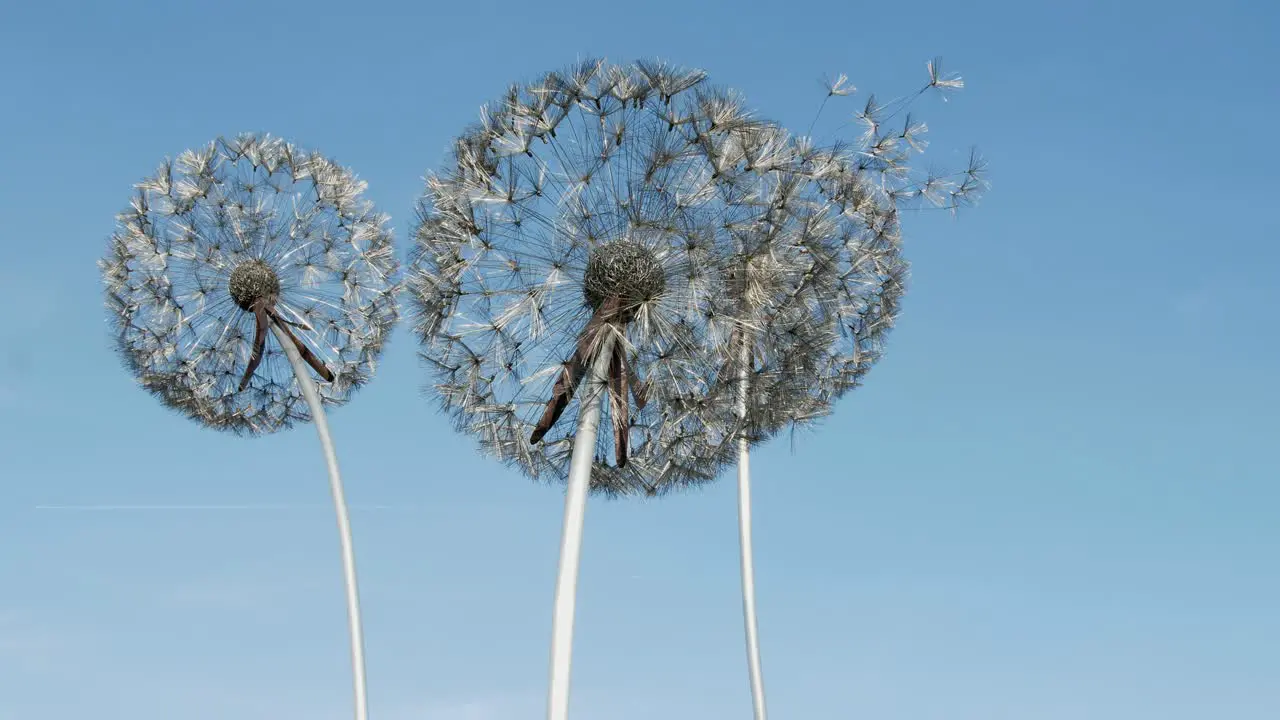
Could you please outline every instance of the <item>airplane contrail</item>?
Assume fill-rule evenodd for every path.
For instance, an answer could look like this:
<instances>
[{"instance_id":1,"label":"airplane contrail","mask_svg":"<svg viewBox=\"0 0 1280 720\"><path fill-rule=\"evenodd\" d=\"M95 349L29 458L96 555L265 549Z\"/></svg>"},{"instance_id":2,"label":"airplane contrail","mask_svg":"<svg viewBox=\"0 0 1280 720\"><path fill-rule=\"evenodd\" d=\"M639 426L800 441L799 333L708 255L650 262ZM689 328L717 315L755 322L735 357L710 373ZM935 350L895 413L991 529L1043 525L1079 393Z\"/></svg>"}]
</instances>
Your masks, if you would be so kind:
<instances>
[{"instance_id":1,"label":"airplane contrail","mask_svg":"<svg viewBox=\"0 0 1280 720\"><path fill-rule=\"evenodd\" d=\"M332 510L332 505L320 504L100 504L78 505L45 504L33 506L37 510L52 510L93 512L114 511L274 511L297 510ZM368 504L357 504L348 506L348 510L414 510L419 506L409 505Z\"/></svg>"}]
</instances>

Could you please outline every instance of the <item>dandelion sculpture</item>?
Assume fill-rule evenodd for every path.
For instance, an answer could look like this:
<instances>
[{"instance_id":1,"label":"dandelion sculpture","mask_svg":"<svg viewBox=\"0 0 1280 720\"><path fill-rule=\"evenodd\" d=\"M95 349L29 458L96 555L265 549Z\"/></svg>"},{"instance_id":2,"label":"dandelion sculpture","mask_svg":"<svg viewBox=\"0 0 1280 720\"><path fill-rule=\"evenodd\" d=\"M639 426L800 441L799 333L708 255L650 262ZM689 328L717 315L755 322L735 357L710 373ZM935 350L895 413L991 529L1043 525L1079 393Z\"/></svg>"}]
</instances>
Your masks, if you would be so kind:
<instances>
[{"instance_id":1,"label":"dandelion sculpture","mask_svg":"<svg viewBox=\"0 0 1280 720\"><path fill-rule=\"evenodd\" d=\"M567 718L573 615L586 497L589 492L652 495L712 480L731 459L742 418L720 407L733 399L738 383L725 384L733 327L720 316L745 237L738 230L762 212L757 182L763 169L788 156L787 139L772 125L750 118L734 94L708 87L703 73L643 62L624 67L594 61L549 74L528 86L515 86L456 141L448 171L430 178L420 208L409 286L417 317L417 328L441 403L462 431L478 436L482 448L536 478L567 478L567 493L554 617L548 718ZM772 364L757 370L757 407L801 397ZM768 273L790 278L792 249L777 253ZM803 337L812 334L809 315L790 314ZM607 432L598 432L604 403L608 405Z\"/></svg>"},{"instance_id":2,"label":"dandelion sculpture","mask_svg":"<svg viewBox=\"0 0 1280 720\"><path fill-rule=\"evenodd\" d=\"M736 385L732 411L741 421L738 449L739 527L744 617L749 675L756 720L767 717L755 609L751 517L749 449L786 426L809 422L828 413L836 399L856 387L881 354L884 340L898 313L909 265L901 255L899 208L920 200L953 210L972 202L985 186L982 161L974 152L965 171L914 176L908 163L911 153L923 151L925 126L907 115L903 125L890 127L887 122L924 91L960 89L961 78L943 74L939 59L929 63L930 82L913 96L882 107L872 98L857 116L868 128L857 143L818 147L805 137L789 142L767 167L756 168L755 196L741 206L759 209L729 229L743 239L718 318L732 350L718 389ZM842 75L830 85L827 98L852 92ZM714 406L726 412L727 401Z\"/></svg>"},{"instance_id":3,"label":"dandelion sculpture","mask_svg":"<svg viewBox=\"0 0 1280 720\"><path fill-rule=\"evenodd\" d=\"M395 303L397 265L387 221L362 195L366 183L324 157L268 136L248 135L219 140L163 163L156 175L140 183L128 210L121 213L105 259L100 262L119 353L141 384L164 404L209 427L244 434L265 434L290 427L296 421L314 420L325 458L339 527L348 608L357 720L368 717L362 634L351 533L338 465L323 406L338 406L369 379L397 313ZM317 389L312 373L324 381Z\"/></svg>"}]
</instances>

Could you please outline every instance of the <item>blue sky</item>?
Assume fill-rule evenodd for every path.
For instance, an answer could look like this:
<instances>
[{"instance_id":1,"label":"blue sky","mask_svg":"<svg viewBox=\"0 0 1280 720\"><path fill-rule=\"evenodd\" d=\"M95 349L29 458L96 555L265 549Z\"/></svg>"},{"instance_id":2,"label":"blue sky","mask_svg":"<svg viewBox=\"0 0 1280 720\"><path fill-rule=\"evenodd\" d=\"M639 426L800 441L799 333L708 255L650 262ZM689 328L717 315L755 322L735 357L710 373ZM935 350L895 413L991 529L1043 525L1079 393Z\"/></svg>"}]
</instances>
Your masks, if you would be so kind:
<instances>
[{"instance_id":1,"label":"blue sky","mask_svg":"<svg viewBox=\"0 0 1280 720\"><path fill-rule=\"evenodd\" d=\"M165 157L223 134L269 130L356 168L402 237L426 170L441 165L450 138L508 83L589 55L669 58L743 91L760 112L803 131L821 99L820 75L847 72L859 95L827 106L826 128L837 128L871 91L888 98L920 86L936 53L969 84L952 102L921 101L933 143L925 159L953 165L972 142L989 157L993 191L957 221L932 213L905 221L913 284L885 359L823 427L755 454L757 574L766 681L774 718L910 720L1258 720L1280 716L1280 528L1277 524L1280 263L1270 123L1280 112L1273 62L1280 12L1268 2L883 3L798 2L751 9L739 3L459 3L437 8L406 2L61 3L50 0L0 8L0 477L0 717L51 720L347 719L350 689L337 543L317 441L311 427L251 440L219 435L169 413L136 387L111 353L95 264L132 187ZM375 382L331 418L349 489L365 605L372 713L377 720L503 720L541 717L562 496L477 455L423 396L412 336L398 330ZM717 720L750 715L737 581L734 488L729 477L702 492L651 502L597 502L589 506L575 654L575 718ZM82 511L51 505L266 505L260 509Z\"/></svg>"}]
</instances>

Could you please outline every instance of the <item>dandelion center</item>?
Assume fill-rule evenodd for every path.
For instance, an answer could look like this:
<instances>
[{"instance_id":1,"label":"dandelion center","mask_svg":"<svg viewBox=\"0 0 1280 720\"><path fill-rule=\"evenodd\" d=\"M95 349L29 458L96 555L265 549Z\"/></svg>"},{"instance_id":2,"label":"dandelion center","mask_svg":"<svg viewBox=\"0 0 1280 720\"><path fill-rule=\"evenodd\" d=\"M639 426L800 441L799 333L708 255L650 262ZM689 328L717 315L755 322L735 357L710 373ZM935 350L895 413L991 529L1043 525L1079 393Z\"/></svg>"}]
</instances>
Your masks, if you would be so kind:
<instances>
[{"instance_id":1,"label":"dandelion center","mask_svg":"<svg viewBox=\"0 0 1280 720\"><path fill-rule=\"evenodd\" d=\"M252 309L255 301L266 300L272 305L280 292L279 276L269 264L260 259L253 259L237 265L231 273L228 285L229 295L239 307L247 311Z\"/></svg>"},{"instance_id":2,"label":"dandelion center","mask_svg":"<svg viewBox=\"0 0 1280 720\"><path fill-rule=\"evenodd\" d=\"M656 299L666 288L666 279L662 265L653 251L638 242L627 240L618 240L592 248L588 259L583 284L586 304L593 309L599 309L607 298L616 297L621 300L624 307L631 308Z\"/></svg>"}]
</instances>

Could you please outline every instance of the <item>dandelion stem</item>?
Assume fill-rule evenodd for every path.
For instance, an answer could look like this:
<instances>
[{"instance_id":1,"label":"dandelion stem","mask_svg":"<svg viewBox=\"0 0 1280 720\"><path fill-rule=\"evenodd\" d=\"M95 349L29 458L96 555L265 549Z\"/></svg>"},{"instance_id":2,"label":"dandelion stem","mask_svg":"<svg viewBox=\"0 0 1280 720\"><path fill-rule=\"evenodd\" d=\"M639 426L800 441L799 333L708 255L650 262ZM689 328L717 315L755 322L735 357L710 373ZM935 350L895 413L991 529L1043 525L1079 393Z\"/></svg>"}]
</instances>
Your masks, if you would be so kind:
<instances>
[{"instance_id":1,"label":"dandelion stem","mask_svg":"<svg viewBox=\"0 0 1280 720\"><path fill-rule=\"evenodd\" d=\"M356 720L367 720L368 714L363 640L352 535L340 472L324 409L309 370L296 345L277 321L272 320L271 328L289 360L303 395L310 409L325 457L340 537L349 622Z\"/></svg>"},{"instance_id":2,"label":"dandelion stem","mask_svg":"<svg viewBox=\"0 0 1280 720\"><path fill-rule=\"evenodd\" d=\"M754 568L751 525L751 498L749 452L745 423L738 441L738 509L742 594L746 646L750 683L755 720L765 720L767 716L756 614ZM745 342L745 333L740 357L738 409L739 417L745 421L747 413L747 395L749 388L750 345Z\"/></svg>"},{"instance_id":3,"label":"dandelion stem","mask_svg":"<svg viewBox=\"0 0 1280 720\"><path fill-rule=\"evenodd\" d=\"M811 137L813 129L822 113L823 110L833 94L829 93L823 100L813 118L806 131L806 135Z\"/></svg>"},{"instance_id":4,"label":"dandelion stem","mask_svg":"<svg viewBox=\"0 0 1280 720\"><path fill-rule=\"evenodd\" d=\"M567 485L558 574L556 586L552 632L550 683L548 698L548 720L567 720L569 699L574 618L587 495L601 413L602 389L607 381L609 364L615 340L611 332L603 337L588 379L588 392L580 396L579 424L575 435Z\"/></svg>"}]
</instances>

